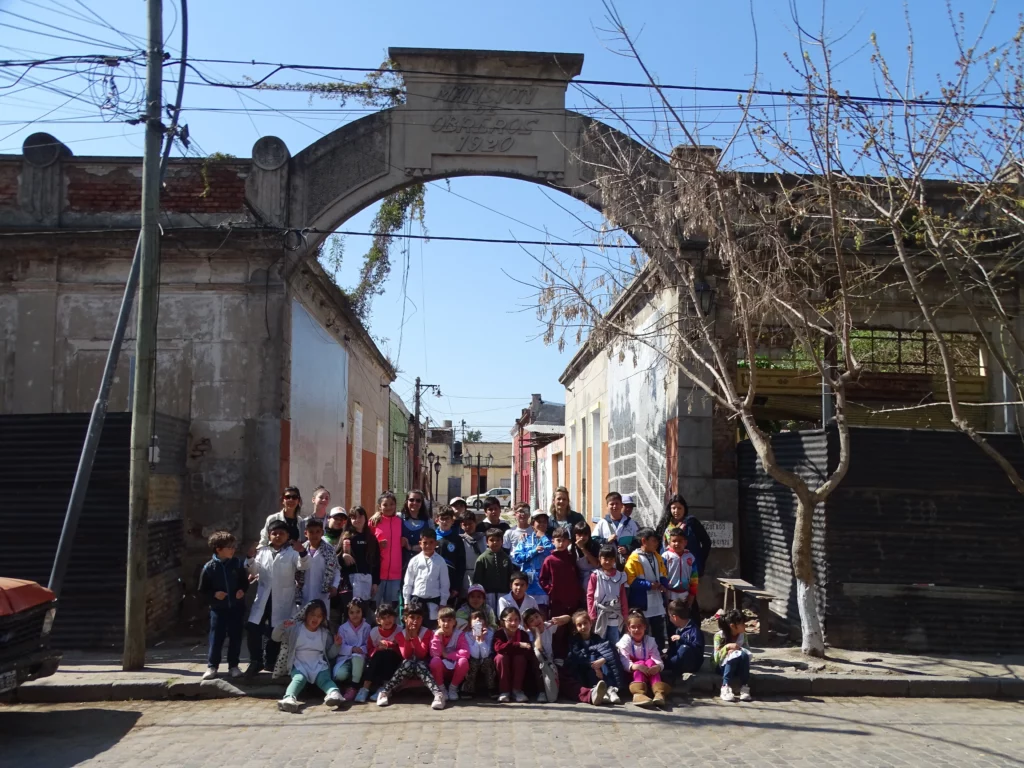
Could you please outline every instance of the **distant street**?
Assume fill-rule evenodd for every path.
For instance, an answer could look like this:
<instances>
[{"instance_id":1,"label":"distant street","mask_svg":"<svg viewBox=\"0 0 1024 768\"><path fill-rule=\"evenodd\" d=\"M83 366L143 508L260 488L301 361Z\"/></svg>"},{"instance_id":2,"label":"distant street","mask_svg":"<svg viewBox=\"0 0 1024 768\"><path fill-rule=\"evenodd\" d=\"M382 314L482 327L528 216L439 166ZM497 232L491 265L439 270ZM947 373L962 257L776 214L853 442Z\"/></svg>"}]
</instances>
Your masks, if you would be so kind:
<instances>
[{"instance_id":1,"label":"distant street","mask_svg":"<svg viewBox=\"0 0 1024 768\"><path fill-rule=\"evenodd\" d=\"M0 707L0 766L43 768L128 765L191 768L251 765L372 767L426 765L484 768L604 766L808 766L1024 766L1024 704L975 700L841 699L793 701L773 700L746 705L728 705L709 699L678 705L670 713L646 713L631 708L601 709L567 704L511 706L461 703L443 712L432 712L424 701L403 699L386 711L369 705L334 714L315 704L300 716L278 713L272 701L248 699L233 701L104 703L73 705Z\"/></svg>"}]
</instances>

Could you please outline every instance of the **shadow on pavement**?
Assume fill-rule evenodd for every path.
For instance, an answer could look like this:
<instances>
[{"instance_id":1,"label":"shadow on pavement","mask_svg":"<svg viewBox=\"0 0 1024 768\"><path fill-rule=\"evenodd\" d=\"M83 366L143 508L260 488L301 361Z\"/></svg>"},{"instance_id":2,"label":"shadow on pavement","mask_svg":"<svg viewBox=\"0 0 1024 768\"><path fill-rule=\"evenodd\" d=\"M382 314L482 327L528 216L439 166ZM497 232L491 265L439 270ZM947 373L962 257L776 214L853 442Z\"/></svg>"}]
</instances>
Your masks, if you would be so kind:
<instances>
[{"instance_id":1,"label":"shadow on pavement","mask_svg":"<svg viewBox=\"0 0 1024 768\"><path fill-rule=\"evenodd\" d=\"M31 712L0 712L0 768L30 766L38 768L70 768L105 752L124 738L142 716L141 712L100 709L84 709L75 711Z\"/></svg>"}]
</instances>

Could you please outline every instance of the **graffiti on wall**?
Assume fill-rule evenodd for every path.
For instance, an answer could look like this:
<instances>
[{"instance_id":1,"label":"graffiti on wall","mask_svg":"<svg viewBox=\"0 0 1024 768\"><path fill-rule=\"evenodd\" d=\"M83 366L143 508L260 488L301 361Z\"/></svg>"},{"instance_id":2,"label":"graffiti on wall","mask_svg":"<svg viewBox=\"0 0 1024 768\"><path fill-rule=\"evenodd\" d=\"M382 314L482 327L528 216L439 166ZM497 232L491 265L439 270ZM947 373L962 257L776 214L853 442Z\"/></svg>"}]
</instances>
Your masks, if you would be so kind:
<instances>
[{"instance_id":1,"label":"graffiti on wall","mask_svg":"<svg viewBox=\"0 0 1024 768\"><path fill-rule=\"evenodd\" d=\"M664 357L647 345L641 344L624 350L624 355L614 354L608 363L608 395L611 411L608 425L609 475L609 489L635 496L636 508L634 516L641 524L656 524L666 497L667 463L666 424L671 415L666 384L670 379ZM640 325L639 333L648 333L653 340L661 337L654 331L664 320L664 309L659 307Z\"/></svg>"}]
</instances>

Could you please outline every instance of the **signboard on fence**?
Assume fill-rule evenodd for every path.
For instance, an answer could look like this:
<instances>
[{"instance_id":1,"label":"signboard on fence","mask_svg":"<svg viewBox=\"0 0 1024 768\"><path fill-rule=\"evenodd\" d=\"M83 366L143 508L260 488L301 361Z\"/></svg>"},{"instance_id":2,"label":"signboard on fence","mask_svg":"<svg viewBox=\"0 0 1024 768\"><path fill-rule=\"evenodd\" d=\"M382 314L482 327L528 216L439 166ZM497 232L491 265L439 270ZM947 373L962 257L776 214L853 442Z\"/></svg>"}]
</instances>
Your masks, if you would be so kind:
<instances>
[{"instance_id":1,"label":"signboard on fence","mask_svg":"<svg viewBox=\"0 0 1024 768\"><path fill-rule=\"evenodd\" d=\"M733 530L733 523L729 522L701 520L702 524L710 537L712 544L712 548L732 548L734 543Z\"/></svg>"}]
</instances>

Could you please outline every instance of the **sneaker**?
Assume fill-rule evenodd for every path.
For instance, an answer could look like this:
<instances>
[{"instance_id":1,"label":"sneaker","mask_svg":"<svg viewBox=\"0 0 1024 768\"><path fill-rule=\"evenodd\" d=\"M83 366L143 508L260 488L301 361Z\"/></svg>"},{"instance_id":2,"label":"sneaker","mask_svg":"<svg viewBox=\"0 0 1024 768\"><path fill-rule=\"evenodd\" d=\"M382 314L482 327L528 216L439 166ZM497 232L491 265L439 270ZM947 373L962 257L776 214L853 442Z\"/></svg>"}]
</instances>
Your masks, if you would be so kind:
<instances>
[{"instance_id":1,"label":"sneaker","mask_svg":"<svg viewBox=\"0 0 1024 768\"><path fill-rule=\"evenodd\" d=\"M528 703L528 698L523 691L519 690L513 690L513 696L516 703Z\"/></svg>"},{"instance_id":2,"label":"sneaker","mask_svg":"<svg viewBox=\"0 0 1024 768\"><path fill-rule=\"evenodd\" d=\"M591 690L590 700L593 705L601 705L606 703L609 701L607 684L601 679Z\"/></svg>"},{"instance_id":3,"label":"sneaker","mask_svg":"<svg viewBox=\"0 0 1024 768\"><path fill-rule=\"evenodd\" d=\"M343 695L344 701L353 701L356 697L356 691L353 687L349 687Z\"/></svg>"},{"instance_id":4,"label":"sneaker","mask_svg":"<svg viewBox=\"0 0 1024 768\"><path fill-rule=\"evenodd\" d=\"M620 705L624 703L616 687L608 687L607 694L609 701L612 705Z\"/></svg>"},{"instance_id":5,"label":"sneaker","mask_svg":"<svg viewBox=\"0 0 1024 768\"><path fill-rule=\"evenodd\" d=\"M256 676L262 669L262 665L254 663L250 663L247 668L244 675L248 678L252 678Z\"/></svg>"},{"instance_id":6,"label":"sneaker","mask_svg":"<svg viewBox=\"0 0 1024 768\"><path fill-rule=\"evenodd\" d=\"M212 666L208 666L206 670L202 676L202 680L210 680L216 678L218 673L217 668Z\"/></svg>"},{"instance_id":7,"label":"sneaker","mask_svg":"<svg viewBox=\"0 0 1024 768\"><path fill-rule=\"evenodd\" d=\"M300 703L296 697L292 696L287 696L277 702L279 710L286 712L295 713L299 712Z\"/></svg>"},{"instance_id":8,"label":"sneaker","mask_svg":"<svg viewBox=\"0 0 1024 768\"><path fill-rule=\"evenodd\" d=\"M459 699L459 695L457 687L453 684L448 686L447 691L447 700L451 702L457 701Z\"/></svg>"},{"instance_id":9,"label":"sneaker","mask_svg":"<svg viewBox=\"0 0 1024 768\"><path fill-rule=\"evenodd\" d=\"M354 699L355 703L366 703L369 697L370 693L369 689L365 688L360 688L356 694Z\"/></svg>"},{"instance_id":10,"label":"sneaker","mask_svg":"<svg viewBox=\"0 0 1024 768\"><path fill-rule=\"evenodd\" d=\"M737 699L731 687L726 685L721 686L720 699L726 702L733 702Z\"/></svg>"},{"instance_id":11,"label":"sneaker","mask_svg":"<svg viewBox=\"0 0 1024 768\"><path fill-rule=\"evenodd\" d=\"M332 706L337 707L341 705L345 700L339 689L335 688L328 692L325 697L324 702L325 706Z\"/></svg>"},{"instance_id":12,"label":"sneaker","mask_svg":"<svg viewBox=\"0 0 1024 768\"><path fill-rule=\"evenodd\" d=\"M508 703L511 701L511 697L509 693L504 692L499 694L498 699L498 703Z\"/></svg>"},{"instance_id":13,"label":"sneaker","mask_svg":"<svg viewBox=\"0 0 1024 768\"><path fill-rule=\"evenodd\" d=\"M378 707L386 707L390 704L388 696L385 692L381 691L377 693L376 702Z\"/></svg>"},{"instance_id":14,"label":"sneaker","mask_svg":"<svg viewBox=\"0 0 1024 768\"><path fill-rule=\"evenodd\" d=\"M741 686L740 696L739 697L741 702L748 702L752 701L752 695L751 697L749 686Z\"/></svg>"},{"instance_id":15,"label":"sneaker","mask_svg":"<svg viewBox=\"0 0 1024 768\"><path fill-rule=\"evenodd\" d=\"M435 710L442 710L445 708L447 701L444 692L439 692L435 694L431 705L431 708ZM379 705L379 699L378 702Z\"/></svg>"},{"instance_id":16,"label":"sneaker","mask_svg":"<svg viewBox=\"0 0 1024 768\"><path fill-rule=\"evenodd\" d=\"M546 694L542 692L537 695L536 700L537 703L547 703L548 699Z\"/></svg>"},{"instance_id":17,"label":"sneaker","mask_svg":"<svg viewBox=\"0 0 1024 768\"><path fill-rule=\"evenodd\" d=\"M240 678L243 674L242 670L238 666L234 666L229 668L230 677L234 679Z\"/></svg>"},{"instance_id":18,"label":"sneaker","mask_svg":"<svg viewBox=\"0 0 1024 768\"><path fill-rule=\"evenodd\" d=\"M380 689L378 689L372 693L369 697L369 701L375 702L377 701L380 693Z\"/></svg>"}]
</instances>

